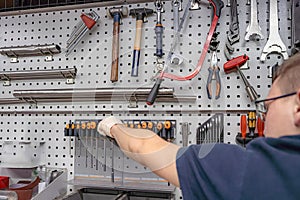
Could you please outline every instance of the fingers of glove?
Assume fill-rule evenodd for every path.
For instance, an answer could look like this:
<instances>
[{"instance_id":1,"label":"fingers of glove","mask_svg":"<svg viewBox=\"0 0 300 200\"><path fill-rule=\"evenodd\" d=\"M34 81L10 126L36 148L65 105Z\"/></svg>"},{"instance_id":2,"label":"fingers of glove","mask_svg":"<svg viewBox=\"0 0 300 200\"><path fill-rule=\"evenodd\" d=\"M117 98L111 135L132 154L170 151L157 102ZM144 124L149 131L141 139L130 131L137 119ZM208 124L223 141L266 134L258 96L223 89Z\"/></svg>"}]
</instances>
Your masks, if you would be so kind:
<instances>
[{"instance_id":1,"label":"fingers of glove","mask_svg":"<svg viewBox=\"0 0 300 200\"><path fill-rule=\"evenodd\" d=\"M101 135L108 136L113 138L113 137L110 132L111 127L117 124L123 124L121 120L113 116L111 116L106 118L105 118L101 121L100 122L98 125L97 130Z\"/></svg>"}]
</instances>

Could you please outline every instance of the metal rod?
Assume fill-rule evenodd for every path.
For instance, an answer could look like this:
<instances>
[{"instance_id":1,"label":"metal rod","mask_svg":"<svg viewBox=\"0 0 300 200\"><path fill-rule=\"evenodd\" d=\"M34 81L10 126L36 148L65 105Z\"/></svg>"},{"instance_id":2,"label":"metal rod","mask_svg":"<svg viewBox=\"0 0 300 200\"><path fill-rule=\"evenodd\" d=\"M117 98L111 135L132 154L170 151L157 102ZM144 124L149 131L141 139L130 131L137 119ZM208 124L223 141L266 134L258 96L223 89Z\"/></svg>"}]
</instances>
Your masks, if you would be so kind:
<instances>
[{"instance_id":1,"label":"metal rod","mask_svg":"<svg viewBox=\"0 0 300 200\"><path fill-rule=\"evenodd\" d=\"M0 80L4 81L9 80L19 80L38 79L47 79L66 78L72 78L76 77L77 69L75 68L69 68L71 69L65 68L67 69L61 69L41 70L34 70L14 71L4 71L0 72Z\"/></svg>"}]
</instances>

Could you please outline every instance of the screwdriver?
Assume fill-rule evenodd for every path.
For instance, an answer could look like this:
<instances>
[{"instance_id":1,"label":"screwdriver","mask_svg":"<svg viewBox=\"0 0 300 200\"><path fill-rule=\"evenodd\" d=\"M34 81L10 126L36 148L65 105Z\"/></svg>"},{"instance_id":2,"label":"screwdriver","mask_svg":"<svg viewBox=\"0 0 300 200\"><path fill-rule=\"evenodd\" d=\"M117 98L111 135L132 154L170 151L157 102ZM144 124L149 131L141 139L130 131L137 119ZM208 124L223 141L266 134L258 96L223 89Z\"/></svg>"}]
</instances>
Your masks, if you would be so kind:
<instances>
[{"instance_id":1,"label":"screwdriver","mask_svg":"<svg viewBox=\"0 0 300 200\"><path fill-rule=\"evenodd\" d=\"M249 132L249 137L254 138L255 134L256 122L256 115L255 111L250 111L248 114L248 127L250 134Z\"/></svg>"},{"instance_id":2,"label":"screwdriver","mask_svg":"<svg viewBox=\"0 0 300 200\"><path fill-rule=\"evenodd\" d=\"M257 121L257 125L258 137L264 137L264 133L263 135L264 129L264 122L262 121L260 117L258 117Z\"/></svg>"},{"instance_id":3,"label":"screwdriver","mask_svg":"<svg viewBox=\"0 0 300 200\"><path fill-rule=\"evenodd\" d=\"M98 138L96 132L96 126L97 128L96 122L92 121L90 124L91 132L93 133L91 133L92 149L92 158L94 154L93 153L93 145L94 147L93 143L95 137L96 140L96 146L95 144L96 150L96 170L98 170Z\"/></svg>"},{"instance_id":4,"label":"screwdriver","mask_svg":"<svg viewBox=\"0 0 300 200\"><path fill-rule=\"evenodd\" d=\"M87 140L87 135L86 131L87 131L86 127L86 123L84 121L81 125L82 134L83 132L85 135L85 143ZM87 167L88 160L88 156L87 147L86 149L86 169ZM83 133L82 136L83 138Z\"/></svg>"},{"instance_id":5,"label":"screwdriver","mask_svg":"<svg viewBox=\"0 0 300 200\"><path fill-rule=\"evenodd\" d=\"M170 142L172 138L171 131L171 127L172 125L170 121L165 121L164 124L164 128L166 132L166 137L167 141L169 141Z\"/></svg>"},{"instance_id":6,"label":"screwdriver","mask_svg":"<svg viewBox=\"0 0 300 200\"><path fill-rule=\"evenodd\" d=\"M241 115L240 126L241 130L241 134L243 141L243 146L245 146L245 142L247 133L246 134L247 130L247 122L246 115Z\"/></svg>"}]
</instances>

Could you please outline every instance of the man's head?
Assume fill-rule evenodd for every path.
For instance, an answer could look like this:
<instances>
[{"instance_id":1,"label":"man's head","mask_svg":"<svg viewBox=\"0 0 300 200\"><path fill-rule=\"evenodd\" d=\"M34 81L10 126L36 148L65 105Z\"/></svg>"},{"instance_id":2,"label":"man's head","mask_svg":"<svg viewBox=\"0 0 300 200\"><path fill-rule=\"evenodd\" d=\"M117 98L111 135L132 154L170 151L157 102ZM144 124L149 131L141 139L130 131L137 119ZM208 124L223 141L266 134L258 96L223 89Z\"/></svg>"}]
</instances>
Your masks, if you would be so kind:
<instances>
[{"instance_id":1,"label":"man's head","mask_svg":"<svg viewBox=\"0 0 300 200\"><path fill-rule=\"evenodd\" d=\"M278 99L273 101L269 101L265 102L266 106L268 110L266 117L265 135L271 137L278 137L286 135L291 135L300 134L300 52L287 60L280 66L276 73L276 78L272 86L267 98L271 98L286 94L293 92L297 92L298 94L287 97Z\"/></svg>"}]
</instances>

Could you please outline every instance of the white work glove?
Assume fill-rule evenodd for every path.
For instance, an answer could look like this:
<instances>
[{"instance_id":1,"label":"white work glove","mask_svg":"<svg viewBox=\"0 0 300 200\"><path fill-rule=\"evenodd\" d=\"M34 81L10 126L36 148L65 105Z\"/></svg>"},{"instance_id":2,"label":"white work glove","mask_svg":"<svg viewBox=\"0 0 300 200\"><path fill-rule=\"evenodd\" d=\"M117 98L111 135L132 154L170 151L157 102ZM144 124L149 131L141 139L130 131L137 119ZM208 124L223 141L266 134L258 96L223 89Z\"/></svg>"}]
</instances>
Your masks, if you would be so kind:
<instances>
[{"instance_id":1,"label":"white work glove","mask_svg":"<svg viewBox=\"0 0 300 200\"><path fill-rule=\"evenodd\" d=\"M110 132L111 127L117 124L123 124L122 121L117 118L113 116L111 116L106 118L101 121L100 122L98 125L97 130L100 134L104 136L108 136L112 138L113 138L113 137Z\"/></svg>"}]
</instances>

